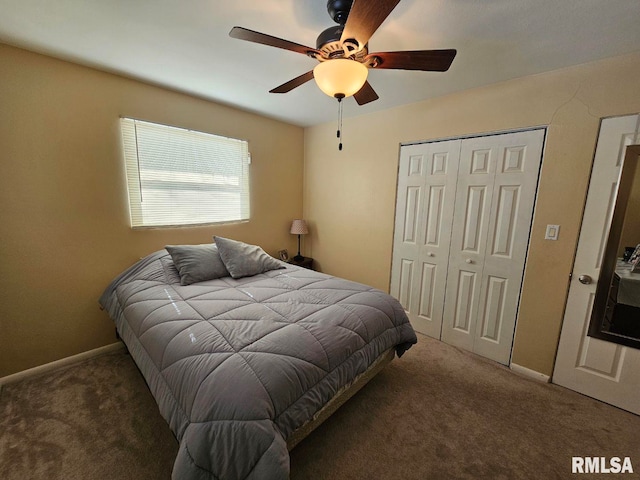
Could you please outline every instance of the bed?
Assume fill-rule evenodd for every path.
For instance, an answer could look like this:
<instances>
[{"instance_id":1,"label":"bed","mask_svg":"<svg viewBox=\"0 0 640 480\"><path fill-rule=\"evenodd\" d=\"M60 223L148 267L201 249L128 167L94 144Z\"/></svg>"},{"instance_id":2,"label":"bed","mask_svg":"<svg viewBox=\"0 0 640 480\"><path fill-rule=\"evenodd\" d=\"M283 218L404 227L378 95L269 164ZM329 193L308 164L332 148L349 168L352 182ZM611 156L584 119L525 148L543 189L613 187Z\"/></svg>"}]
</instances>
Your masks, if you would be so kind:
<instances>
[{"instance_id":1,"label":"bed","mask_svg":"<svg viewBox=\"0 0 640 480\"><path fill-rule=\"evenodd\" d=\"M100 304L115 322L117 331L143 375L166 421L178 440L179 448L172 475L172 479L286 479L289 475L289 451L389 361L395 355L400 356L418 340L399 302L380 290L282 262L269 256L259 247L217 237L215 244L195 246L169 246L140 260L113 280L100 299Z\"/></svg>"}]
</instances>

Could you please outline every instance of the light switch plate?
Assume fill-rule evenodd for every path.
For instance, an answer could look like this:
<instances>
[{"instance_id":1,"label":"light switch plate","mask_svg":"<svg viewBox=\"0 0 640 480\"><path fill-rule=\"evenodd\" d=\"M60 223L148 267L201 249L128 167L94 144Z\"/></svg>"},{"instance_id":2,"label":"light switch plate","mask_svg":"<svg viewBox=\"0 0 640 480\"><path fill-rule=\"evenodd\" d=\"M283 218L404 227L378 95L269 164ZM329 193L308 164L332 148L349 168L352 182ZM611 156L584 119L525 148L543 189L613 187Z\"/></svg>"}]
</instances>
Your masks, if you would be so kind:
<instances>
[{"instance_id":1,"label":"light switch plate","mask_svg":"<svg viewBox=\"0 0 640 480\"><path fill-rule=\"evenodd\" d=\"M559 233L560 225L547 225L546 229L545 238L547 240L557 240L559 235Z\"/></svg>"}]
</instances>

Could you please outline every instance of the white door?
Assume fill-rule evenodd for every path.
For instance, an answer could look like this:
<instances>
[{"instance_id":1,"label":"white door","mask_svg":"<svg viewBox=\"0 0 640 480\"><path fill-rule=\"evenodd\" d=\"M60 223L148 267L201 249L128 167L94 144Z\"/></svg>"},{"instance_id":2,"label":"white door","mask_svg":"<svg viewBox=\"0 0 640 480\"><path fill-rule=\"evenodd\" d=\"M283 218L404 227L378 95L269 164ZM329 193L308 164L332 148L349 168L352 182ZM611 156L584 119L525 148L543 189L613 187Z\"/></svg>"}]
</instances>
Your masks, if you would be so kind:
<instances>
[{"instance_id":1,"label":"white door","mask_svg":"<svg viewBox=\"0 0 640 480\"><path fill-rule=\"evenodd\" d=\"M509 363L532 218L545 133L543 129L469 139L462 142L446 290L442 340L504 364Z\"/></svg>"},{"instance_id":2,"label":"white door","mask_svg":"<svg viewBox=\"0 0 640 480\"><path fill-rule=\"evenodd\" d=\"M574 266L553 376L553 382L584 394L633 412L640 415L640 351L587 336L595 293L615 200L617 186L626 146L640 141L638 133L639 115L611 118L602 121ZM589 275L593 280L591 284L584 284L579 281L580 275Z\"/></svg>"},{"instance_id":3,"label":"white door","mask_svg":"<svg viewBox=\"0 0 640 480\"><path fill-rule=\"evenodd\" d=\"M398 186L391 287L391 294L399 299L416 330L433 337L440 338L451 230L457 175L460 140L402 146L398 178Z\"/></svg>"},{"instance_id":4,"label":"white door","mask_svg":"<svg viewBox=\"0 0 640 480\"><path fill-rule=\"evenodd\" d=\"M429 143L401 147L391 283L391 294L399 299L417 331L476 352L506 364L510 357L529 233L545 131L539 130Z\"/></svg>"}]
</instances>

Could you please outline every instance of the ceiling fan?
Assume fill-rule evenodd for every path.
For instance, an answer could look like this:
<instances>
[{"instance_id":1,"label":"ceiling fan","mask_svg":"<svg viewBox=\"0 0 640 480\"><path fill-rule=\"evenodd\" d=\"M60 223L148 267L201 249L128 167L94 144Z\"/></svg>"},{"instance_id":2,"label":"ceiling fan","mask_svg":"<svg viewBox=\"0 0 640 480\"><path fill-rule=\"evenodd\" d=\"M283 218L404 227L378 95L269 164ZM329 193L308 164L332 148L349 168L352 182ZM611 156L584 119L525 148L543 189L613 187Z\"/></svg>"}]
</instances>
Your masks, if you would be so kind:
<instances>
[{"instance_id":1,"label":"ceiling fan","mask_svg":"<svg viewBox=\"0 0 640 480\"><path fill-rule=\"evenodd\" d=\"M315 49L279 38L240 27L233 27L229 34L233 38L280 48L309 56L321 62L313 69L271 90L270 93L286 93L314 78L322 91L328 95L340 99L353 95L359 106L377 100L378 96L367 80L368 69L394 69L444 72L448 70L456 54L456 49L404 51L369 53L368 48L369 39L401 0L328 0L327 5L328 13L338 25L330 27L318 35Z\"/></svg>"}]
</instances>

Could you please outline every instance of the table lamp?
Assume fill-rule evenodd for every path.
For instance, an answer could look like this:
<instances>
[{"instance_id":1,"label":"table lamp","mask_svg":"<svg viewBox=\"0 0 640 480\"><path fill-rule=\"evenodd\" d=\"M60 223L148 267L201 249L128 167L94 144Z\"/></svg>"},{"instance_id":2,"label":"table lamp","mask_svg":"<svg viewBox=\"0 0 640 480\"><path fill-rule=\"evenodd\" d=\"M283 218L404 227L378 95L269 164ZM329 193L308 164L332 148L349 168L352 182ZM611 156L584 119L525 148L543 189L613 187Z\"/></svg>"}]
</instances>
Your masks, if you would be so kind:
<instances>
[{"instance_id":1,"label":"table lamp","mask_svg":"<svg viewBox=\"0 0 640 480\"><path fill-rule=\"evenodd\" d=\"M305 220L301 219L295 219L292 223L290 233L298 235L298 253L293 260L300 261L304 259L300 252L300 239L301 235L309 234L308 229Z\"/></svg>"}]
</instances>

